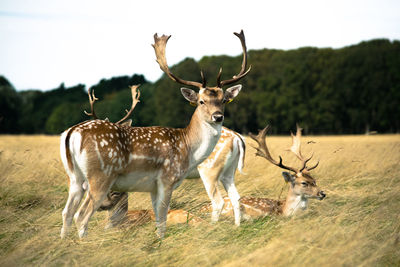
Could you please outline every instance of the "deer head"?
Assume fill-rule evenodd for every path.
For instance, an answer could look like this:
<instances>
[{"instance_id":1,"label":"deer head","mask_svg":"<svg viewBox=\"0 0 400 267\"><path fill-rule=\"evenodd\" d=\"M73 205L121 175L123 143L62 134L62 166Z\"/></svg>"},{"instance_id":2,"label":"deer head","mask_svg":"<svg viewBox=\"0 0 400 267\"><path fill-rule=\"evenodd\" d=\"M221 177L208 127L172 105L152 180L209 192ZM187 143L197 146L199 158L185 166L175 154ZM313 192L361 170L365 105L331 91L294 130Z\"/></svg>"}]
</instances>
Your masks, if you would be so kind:
<instances>
[{"instance_id":1,"label":"deer head","mask_svg":"<svg viewBox=\"0 0 400 267\"><path fill-rule=\"evenodd\" d=\"M193 105L197 106L196 112L198 113L201 118L209 123L219 124L223 122L224 106L235 98L241 90L242 86L238 85L233 86L223 91L222 87L236 82L248 74L251 68L251 66L246 72L247 58L247 54L244 34L243 30L239 33L233 33L240 39L243 50L243 57L241 71L231 79L221 81L222 67L220 70L217 77L217 85L214 87L208 87L206 83L206 79L202 71L201 74L202 82L189 81L181 79L172 73L169 68L166 60L165 51L167 42L171 36L162 35L160 38L156 33L154 36L155 43L152 45L155 50L157 61L162 71L165 72L170 79L176 82L184 85L197 87L200 90L197 92L191 89L185 88L181 88L181 91L185 99Z\"/></svg>"},{"instance_id":2,"label":"deer head","mask_svg":"<svg viewBox=\"0 0 400 267\"><path fill-rule=\"evenodd\" d=\"M269 129L269 124L263 130L261 130L257 136L250 134L250 137L255 140L258 144L256 155L263 157L273 164L283 169L289 170L291 172L283 172L282 174L286 182L290 184L291 193L295 196L299 196L305 199L312 198L316 198L320 200L324 199L326 195L323 191L322 192L316 184L315 179L311 176L310 171L314 169L318 166L319 162L317 162L313 167L307 167L307 163L312 159L312 155L308 158L304 158L301 153L301 129L297 124L297 130L296 135L291 134L292 138L292 145L289 150L293 152L302 163L302 168L296 168L284 165L281 155L279 158L279 162L273 159L269 151L265 140L266 134Z\"/></svg>"}]
</instances>

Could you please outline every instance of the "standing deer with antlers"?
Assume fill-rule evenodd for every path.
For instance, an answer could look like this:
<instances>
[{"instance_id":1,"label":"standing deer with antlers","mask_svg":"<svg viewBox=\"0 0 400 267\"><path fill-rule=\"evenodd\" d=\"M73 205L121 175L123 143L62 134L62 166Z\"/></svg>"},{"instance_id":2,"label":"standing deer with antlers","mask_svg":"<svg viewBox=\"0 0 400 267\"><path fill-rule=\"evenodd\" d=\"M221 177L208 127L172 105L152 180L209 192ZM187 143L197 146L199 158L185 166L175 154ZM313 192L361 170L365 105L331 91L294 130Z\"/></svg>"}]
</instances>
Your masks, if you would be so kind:
<instances>
[{"instance_id":1,"label":"standing deer with antlers","mask_svg":"<svg viewBox=\"0 0 400 267\"><path fill-rule=\"evenodd\" d=\"M243 60L240 72L231 79L221 81L221 68L217 78L217 87L208 87L202 72L202 83L184 80L176 76L169 70L165 56L165 50L167 42L170 36L160 36L154 35L155 44L153 45L160 68L175 82L199 88L199 92L182 87L181 91L186 100L197 106L188 126L182 129L159 127L131 127L102 120L94 120L81 123L70 128L61 135L61 158L70 180L69 196L63 212L63 226L61 232L61 238L65 237L74 217L79 237L84 237L87 233L88 221L93 214L101 205L110 190L124 192L150 192L156 220L157 232L160 238L164 237L168 209L173 190L179 186L188 173L210 155L220 137L223 119L224 105L236 97L241 89L241 85L236 85L223 91L221 87L237 82L249 72L250 68L246 71L247 59L247 54L243 31L234 34L240 39L243 50ZM87 194L82 205L77 209L86 190Z\"/></svg>"},{"instance_id":2,"label":"standing deer with antlers","mask_svg":"<svg viewBox=\"0 0 400 267\"><path fill-rule=\"evenodd\" d=\"M283 201L259 197L249 197L245 196L240 199L240 207L243 218L247 219L261 217L271 214L290 216L294 214L299 210L307 208L309 199L315 198L321 200L325 198L326 194L320 190L316 183L315 179L311 176L310 171L317 167L319 162L310 168L306 166L312 156L306 159L301 153L301 129L297 124L297 130L296 135L291 134L292 138L292 145L289 150L295 154L298 159L303 163L300 169L283 165L282 158L279 156L279 162L273 159L268 149L265 139L269 126L260 131L257 136L250 134L250 137L256 141L258 145L256 155L264 158L273 164L281 168L288 170L293 173L286 172L282 172L285 182L289 183L289 188L286 199ZM223 215L231 214L233 209L231 202L225 197L224 199L225 205L222 211ZM205 212L210 211L210 205L202 207L200 211Z\"/></svg>"},{"instance_id":3,"label":"standing deer with antlers","mask_svg":"<svg viewBox=\"0 0 400 267\"><path fill-rule=\"evenodd\" d=\"M230 204L233 208L235 220L235 225L239 226L241 219L240 206L239 202L240 196L235 185L235 172L237 168L241 173L244 165L246 145L243 137L236 132L225 127L222 127L220 138L212 153L195 169L187 176L192 177L201 177L207 193L211 201L212 209L212 214L211 218L212 222L217 222L225 202L218 187L218 182L222 183L226 192L228 193ZM109 214L109 221L105 229L114 227L126 221L133 222L137 216L132 216L135 214L141 214L144 210L136 211L128 211L128 196L126 192L121 192L111 191L103 202L99 210L107 210ZM183 210L168 211L167 221L180 222L187 212ZM87 115L97 119L94 109L94 102L99 99L95 98L94 91L88 90L89 101L91 108L91 113L85 112ZM117 122L118 124L125 120L131 113L134 109L132 107L124 118ZM130 127L133 120L128 120L122 124ZM148 214L153 214L153 218L155 212L147 211ZM134 87L132 87L132 95L135 95ZM144 223L147 220L137 220Z\"/></svg>"}]
</instances>

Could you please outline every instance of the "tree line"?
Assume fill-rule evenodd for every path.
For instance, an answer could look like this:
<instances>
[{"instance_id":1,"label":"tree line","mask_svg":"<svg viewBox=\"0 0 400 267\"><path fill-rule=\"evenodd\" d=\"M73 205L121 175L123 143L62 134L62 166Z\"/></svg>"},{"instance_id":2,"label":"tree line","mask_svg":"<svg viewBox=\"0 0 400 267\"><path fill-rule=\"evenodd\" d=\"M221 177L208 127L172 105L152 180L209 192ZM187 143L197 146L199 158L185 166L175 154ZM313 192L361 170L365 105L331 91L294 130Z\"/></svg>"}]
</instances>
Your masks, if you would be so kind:
<instances>
[{"instance_id":1,"label":"tree line","mask_svg":"<svg viewBox=\"0 0 400 267\"><path fill-rule=\"evenodd\" d=\"M241 93L234 101L226 106L224 125L242 133L255 132L268 123L272 125L272 133L277 134L286 133L298 123L303 127L308 134L358 134L373 131L381 133L398 133L400 129L400 42L383 39L377 39L338 49L306 47L288 51L272 49L252 50L248 52L248 61L252 68L251 72L240 82L243 86ZM24 134L59 134L68 127L90 118L83 111L90 111L86 87L81 84L67 88L62 83L58 88L48 91L33 90L17 91L5 77L0 76L0 133ZM153 83L147 81L143 75L136 74L102 80L92 87L99 100L95 103L97 117L117 121L125 115L125 109L129 109L131 101L129 85L140 84L141 102L137 105L132 117L134 126L156 125L174 127L183 127L187 125L194 110L181 95L179 84L173 82L165 75ZM200 69L204 72L210 86L214 86L219 68L223 67L222 79L228 79L237 73L241 64L241 56L234 57L222 56L207 56L197 61L188 57L171 68L173 73L187 80L200 81Z\"/></svg>"}]
</instances>

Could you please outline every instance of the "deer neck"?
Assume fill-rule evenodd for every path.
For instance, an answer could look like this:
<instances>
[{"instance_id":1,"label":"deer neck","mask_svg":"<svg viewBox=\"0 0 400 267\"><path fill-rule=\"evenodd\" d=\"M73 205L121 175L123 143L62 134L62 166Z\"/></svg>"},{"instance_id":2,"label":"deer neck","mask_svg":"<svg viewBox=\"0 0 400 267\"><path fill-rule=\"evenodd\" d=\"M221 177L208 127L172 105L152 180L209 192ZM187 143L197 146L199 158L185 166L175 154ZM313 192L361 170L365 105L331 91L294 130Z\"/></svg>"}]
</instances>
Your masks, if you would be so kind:
<instances>
[{"instance_id":1,"label":"deer neck","mask_svg":"<svg viewBox=\"0 0 400 267\"><path fill-rule=\"evenodd\" d=\"M185 141L189 151L189 163L190 169L195 167L206 159L210 155L213 150L219 139L221 134L222 124L210 123L201 118L197 108L194 113L188 126L184 130L184 135Z\"/></svg>"},{"instance_id":2,"label":"deer neck","mask_svg":"<svg viewBox=\"0 0 400 267\"><path fill-rule=\"evenodd\" d=\"M300 210L304 210L307 208L308 204L308 199L300 195L298 195L294 194L292 188L290 188L282 210L283 210L283 215L285 216L289 216L293 215Z\"/></svg>"}]
</instances>

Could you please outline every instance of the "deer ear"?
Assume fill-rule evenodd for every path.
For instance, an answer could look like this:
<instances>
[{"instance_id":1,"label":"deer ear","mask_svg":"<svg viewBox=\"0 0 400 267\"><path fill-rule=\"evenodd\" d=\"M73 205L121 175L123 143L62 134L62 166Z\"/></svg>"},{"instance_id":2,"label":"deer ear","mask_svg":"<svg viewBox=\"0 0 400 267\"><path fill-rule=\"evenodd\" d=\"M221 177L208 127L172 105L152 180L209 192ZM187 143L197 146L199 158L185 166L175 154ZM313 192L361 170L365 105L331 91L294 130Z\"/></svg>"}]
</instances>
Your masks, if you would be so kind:
<instances>
[{"instance_id":1,"label":"deer ear","mask_svg":"<svg viewBox=\"0 0 400 267\"><path fill-rule=\"evenodd\" d=\"M224 102L227 103L231 102L239 93L242 87L243 86L239 84L231 87L227 89L226 90L224 96Z\"/></svg>"},{"instance_id":2,"label":"deer ear","mask_svg":"<svg viewBox=\"0 0 400 267\"><path fill-rule=\"evenodd\" d=\"M182 87L184 88L181 88L181 92L182 94L185 98L187 100L192 104L197 105L198 96L196 92L194 90L186 88Z\"/></svg>"},{"instance_id":3,"label":"deer ear","mask_svg":"<svg viewBox=\"0 0 400 267\"><path fill-rule=\"evenodd\" d=\"M285 182L294 182L295 179L293 175L287 172L282 172L282 174L284 178Z\"/></svg>"}]
</instances>

